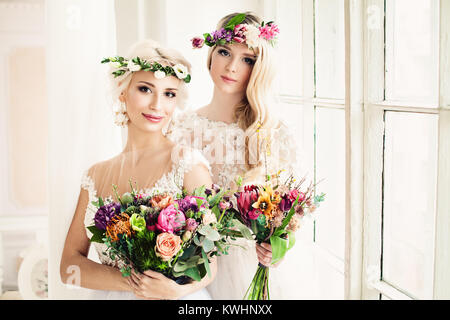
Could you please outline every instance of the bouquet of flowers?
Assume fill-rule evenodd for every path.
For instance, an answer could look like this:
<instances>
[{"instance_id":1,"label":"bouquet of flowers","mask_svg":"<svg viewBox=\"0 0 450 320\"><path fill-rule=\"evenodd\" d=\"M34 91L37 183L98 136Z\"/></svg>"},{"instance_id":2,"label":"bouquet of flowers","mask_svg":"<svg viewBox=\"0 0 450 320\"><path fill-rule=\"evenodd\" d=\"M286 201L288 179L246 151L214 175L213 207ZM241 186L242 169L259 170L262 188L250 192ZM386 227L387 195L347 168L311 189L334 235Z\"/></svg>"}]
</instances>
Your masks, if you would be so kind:
<instances>
[{"instance_id":1,"label":"bouquet of flowers","mask_svg":"<svg viewBox=\"0 0 450 320\"><path fill-rule=\"evenodd\" d=\"M235 193L240 219L252 232L256 239L257 243L265 242L270 244L272 248L272 264L278 262L285 256L286 252L294 246L295 242L295 233L300 225L300 221L306 216L311 215L324 199L325 194L315 195L315 187L311 183L307 189L302 188L305 178L302 179L299 183L295 183L295 179L291 176L286 183L273 185L271 181L271 177L267 176L266 185L244 185L243 191ZM269 288L269 269L261 264L259 264L255 275L243 299L254 300L266 300L270 299Z\"/></svg>"},{"instance_id":2,"label":"bouquet of flowers","mask_svg":"<svg viewBox=\"0 0 450 320\"><path fill-rule=\"evenodd\" d=\"M113 201L111 197L105 200L99 198L94 204L97 209L94 219L94 225L87 227L92 233L91 242L104 243L107 247L106 253L114 261L119 260L123 266L121 270L123 276L130 276L132 268L139 272L150 270L159 272L181 284L194 280L199 282L206 274L210 275L210 259L215 255L227 254L228 249L231 244L229 240L243 235L238 230L247 228L235 218L229 198L215 185L213 189L197 188L190 196L185 192L180 194L156 193L151 195L136 191L130 183L132 191L124 194L120 197L117 193L117 186L113 187L117 201Z\"/></svg>"}]
</instances>

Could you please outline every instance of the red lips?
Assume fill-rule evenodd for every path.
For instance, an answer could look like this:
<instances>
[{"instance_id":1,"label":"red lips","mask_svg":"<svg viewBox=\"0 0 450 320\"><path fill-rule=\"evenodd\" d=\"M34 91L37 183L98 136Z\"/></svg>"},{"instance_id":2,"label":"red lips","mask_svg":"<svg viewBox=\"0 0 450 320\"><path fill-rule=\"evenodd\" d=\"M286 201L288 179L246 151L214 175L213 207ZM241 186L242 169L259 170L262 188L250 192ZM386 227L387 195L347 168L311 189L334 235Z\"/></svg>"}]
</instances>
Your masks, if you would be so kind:
<instances>
[{"instance_id":1,"label":"red lips","mask_svg":"<svg viewBox=\"0 0 450 320\"><path fill-rule=\"evenodd\" d=\"M160 122L163 118L163 117L151 115L142 113L142 114L145 118L151 122L156 123Z\"/></svg>"},{"instance_id":2,"label":"red lips","mask_svg":"<svg viewBox=\"0 0 450 320\"><path fill-rule=\"evenodd\" d=\"M225 82L229 83L233 83L237 81L237 80L230 78L226 76L221 76L221 77Z\"/></svg>"}]
</instances>

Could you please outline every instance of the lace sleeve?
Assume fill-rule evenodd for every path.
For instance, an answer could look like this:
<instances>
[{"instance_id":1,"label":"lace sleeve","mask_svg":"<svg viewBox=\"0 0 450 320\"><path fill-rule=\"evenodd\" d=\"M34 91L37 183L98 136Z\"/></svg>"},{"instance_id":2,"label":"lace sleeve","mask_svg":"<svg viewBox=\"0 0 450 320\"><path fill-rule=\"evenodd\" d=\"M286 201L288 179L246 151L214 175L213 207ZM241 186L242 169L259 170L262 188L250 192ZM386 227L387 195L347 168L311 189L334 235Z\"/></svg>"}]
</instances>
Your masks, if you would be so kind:
<instances>
[{"instance_id":1,"label":"lace sleeve","mask_svg":"<svg viewBox=\"0 0 450 320\"><path fill-rule=\"evenodd\" d=\"M87 191L88 191L89 197L91 199L95 198L96 196L95 184L92 178L89 174L89 170L86 170L83 174L81 180L81 188Z\"/></svg>"},{"instance_id":2,"label":"lace sleeve","mask_svg":"<svg viewBox=\"0 0 450 320\"><path fill-rule=\"evenodd\" d=\"M189 146L192 142L188 139L191 137L191 132L193 129L193 124L188 121L186 121L186 117L187 113L180 113L178 112L173 115L171 120L165 132L165 136L172 141L178 144L185 146Z\"/></svg>"},{"instance_id":3,"label":"lace sleeve","mask_svg":"<svg viewBox=\"0 0 450 320\"><path fill-rule=\"evenodd\" d=\"M211 176L212 174L211 167L208 161L199 150L187 147L182 147L181 151L182 155L178 163L177 174L178 185L183 185L184 177L185 174L190 172L196 165L202 164L208 171Z\"/></svg>"}]
</instances>

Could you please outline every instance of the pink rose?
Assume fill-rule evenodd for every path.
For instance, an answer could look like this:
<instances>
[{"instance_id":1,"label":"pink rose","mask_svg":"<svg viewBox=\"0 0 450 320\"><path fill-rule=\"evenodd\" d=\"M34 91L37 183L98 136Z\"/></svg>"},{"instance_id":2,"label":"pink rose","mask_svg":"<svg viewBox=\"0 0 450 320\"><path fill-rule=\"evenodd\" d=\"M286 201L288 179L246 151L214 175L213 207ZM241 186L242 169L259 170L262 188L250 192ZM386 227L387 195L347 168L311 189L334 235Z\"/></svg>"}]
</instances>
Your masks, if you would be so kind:
<instances>
[{"instance_id":1,"label":"pink rose","mask_svg":"<svg viewBox=\"0 0 450 320\"><path fill-rule=\"evenodd\" d=\"M241 43L245 42L246 38L244 33L248 30L247 29L244 24L240 24L235 26L234 30L233 34L234 32L233 40L239 43Z\"/></svg>"},{"instance_id":2,"label":"pink rose","mask_svg":"<svg viewBox=\"0 0 450 320\"><path fill-rule=\"evenodd\" d=\"M300 192L296 189L292 189L294 190L289 191L289 201L290 199L293 203L296 200L300 193L300 196L298 200L298 203L301 203L305 198L305 194L301 192Z\"/></svg>"},{"instance_id":3,"label":"pink rose","mask_svg":"<svg viewBox=\"0 0 450 320\"><path fill-rule=\"evenodd\" d=\"M251 220L256 220L262 212L262 211L258 209L254 209L248 212L248 218Z\"/></svg>"},{"instance_id":4,"label":"pink rose","mask_svg":"<svg viewBox=\"0 0 450 320\"><path fill-rule=\"evenodd\" d=\"M176 255L181 248L181 244L182 242L180 237L176 235L169 233L162 233L157 236L156 240L155 251L156 255L161 258L161 260L165 261L169 261L172 257Z\"/></svg>"},{"instance_id":5,"label":"pink rose","mask_svg":"<svg viewBox=\"0 0 450 320\"><path fill-rule=\"evenodd\" d=\"M186 220L184 214L176 209L173 204L171 204L160 212L156 226L157 229L164 232L168 232L172 233L180 230L183 226Z\"/></svg>"},{"instance_id":6,"label":"pink rose","mask_svg":"<svg viewBox=\"0 0 450 320\"><path fill-rule=\"evenodd\" d=\"M191 218L188 218L186 221L186 225L185 230L188 231L193 231L197 228L198 224L195 219Z\"/></svg>"},{"instance_id":7,"label":"pink rose","mask_svg":"<svg viewBox=\"0 0 450 320\"><path fill-rule=\"evenodd\" d=\"M192 44L193 48L202 48L204 43L204 39L198 37L194 37L191 41L192 41Z\"/></svg>"},{"instance_id":8,"label":"pink rose","mask_svg":"<svg viewBox=\"0 0 450 320\"><path fill-rule=\"evenodd\" d=\"M219 204L219 208L222 210L226 210L230 208L230 203L226 202L220 202Z\"/></svg>"}]
</instances>

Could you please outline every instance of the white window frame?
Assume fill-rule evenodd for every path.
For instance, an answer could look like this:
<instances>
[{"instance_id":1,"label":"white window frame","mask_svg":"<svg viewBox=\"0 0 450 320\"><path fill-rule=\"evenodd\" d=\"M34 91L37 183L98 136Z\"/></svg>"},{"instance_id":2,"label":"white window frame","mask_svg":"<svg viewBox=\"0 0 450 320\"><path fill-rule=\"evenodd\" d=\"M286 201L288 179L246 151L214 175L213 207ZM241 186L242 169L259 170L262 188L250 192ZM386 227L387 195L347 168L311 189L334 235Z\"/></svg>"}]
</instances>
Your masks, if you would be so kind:
<instances>
[{"instance_id":1,"label":"white window frame","mask_svg":"<svg viewBox=\"0 0 450 320\"><path fill-rule=\"evenodd\" d=\"M317 244L313 246L328 263L338 268L344 275L344 299L378 299L382 298L407 300L414 298L381 279L381 231L384 116L384 111L400 111L435 114L439 117L437 201L435 239L433 299L450 299L450 255L448 254L450 241L450 163L450 76L450 60L444 58L450 56L450 29L450 21L444 17L450 16L450 1L439 0L439 105L434 107L417 101L404 103L396 101L384 101L385 79L384 0L344 0L345 48L345 101L315 98L314 85L314 46L309 44L314 44L314 0L302 0L303 93L302 97L281 95L279 99L283 102L303 105L305 116L313 119L314 109L317 105L345 110L346 132L346 200L345 258L343 263ZM305 146L305 152L314 152L313 128L306 128L311 134L311 143ZM267 12L276 12L276 5L263 1Z\"/></svg>"},{"instance_id":2,"label":"white window frame","mask_svg":"<svg viewBox=\"0 0 450 320\"><path fill-rule=\"evenodd\" d=\"M413 297L381 279L382 230L381 232L383 152L384 116L385 111L402 111L429 114L436 114L439 119L437 202L435 234L434 282L433 299L448 299L450 295L450 277L448 273L450 265L450 257L447 253L449 248L450 202L448 196L450 189L450 89L449 79L443 75L450 73L450 63L444 58L450 54L450 44L445 40L450 34L450 23L444 18L450 14L450 3L444 0L440 0L439 39L439 105L431 106L413 102L401 103L384 100L384 24L380 23L378 27L364 25L364 126L364 221L362 265L362 299L379 299L381 294L391 299L413 299ZM364 14L381 14L384 21L384 0L365 0L364 5ZM383 9L376 12L376 8Z\"/></svg>"}]
</instances>

